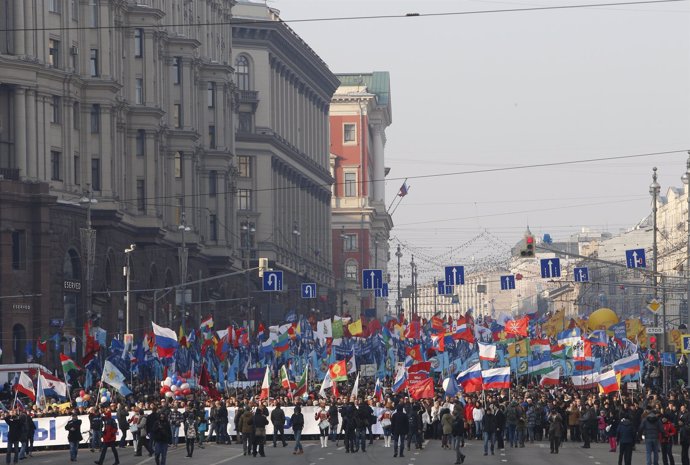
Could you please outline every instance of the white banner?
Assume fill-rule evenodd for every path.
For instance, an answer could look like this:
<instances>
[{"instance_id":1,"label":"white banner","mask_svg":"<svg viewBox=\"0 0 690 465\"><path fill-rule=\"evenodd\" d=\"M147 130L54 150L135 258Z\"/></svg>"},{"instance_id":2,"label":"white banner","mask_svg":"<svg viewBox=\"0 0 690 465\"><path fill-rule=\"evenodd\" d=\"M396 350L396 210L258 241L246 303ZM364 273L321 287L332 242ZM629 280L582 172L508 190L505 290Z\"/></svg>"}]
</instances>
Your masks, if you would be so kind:
<instances>
[{"instance_id":1,"label":"white banner","mask_svg":"<svg viewBox=\"0 0 690 465\"><path fill-rule=\"evenodd\" d=\"M34 438L34 448L61 446L68 446L67 433L65 427L71 416L59 416L48 418L37 418L33 420L36 427ZM317 422L314 417L317 407L303 407L304 424L303 435L316 435L320 433ZM7 442L8 425L0 419L0 450L6 449ZM228 434L236 435L234 420L236 409L232 407L228 413ZM84 437L84 444L89 438L89 422L87 414L78 417L82 422L82 433ZM294 406L283 407L286 419L286 424L290 424L289 419L293 413ZM374 434L384 434L379 422L371 426ZM272 435L274 430L273 426L270 422L270 413L273 409L269 407L269 423L266 428L267 435ZM373 408L378 421L381 408ZM285 434L292 435L292 429L285 427ZM179 433L180 437L184 437L184 429L182 426ZM210 409L206 408L206 416L208 417ZM128 433L128 439L131 439L131 433ZM338 426L340 433L341 420ZM118 440L121 433L118 429Z\"/></svg>"}]
</instances>

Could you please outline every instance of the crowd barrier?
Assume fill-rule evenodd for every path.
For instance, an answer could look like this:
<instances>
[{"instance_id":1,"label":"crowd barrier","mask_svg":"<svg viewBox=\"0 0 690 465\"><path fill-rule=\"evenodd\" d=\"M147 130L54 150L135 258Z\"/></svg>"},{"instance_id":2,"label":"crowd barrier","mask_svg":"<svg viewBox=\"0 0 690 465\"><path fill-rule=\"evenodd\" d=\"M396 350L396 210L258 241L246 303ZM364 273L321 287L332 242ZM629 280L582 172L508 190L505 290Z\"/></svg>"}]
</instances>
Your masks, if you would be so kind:
<instances>
[{"instance_id":1,"label":"crowd barrier","mask_svg":"<svg viewBox=\"0 0 690 465\"><path fill-rule=\"evenodd\" d=\"M67 433L65 426L71 418L70 416L56 416L58 417L37 418L33 420L36 427L34 438L34 448L68 446ZM304 418L304 427L302 432L303 436L319 434L318 423L315 419L315 413L318 407L309 406L301 408ZM7 441L8 425L0 419L0 450L7 449ZM289 419L295 407L283 407L286 418L285 432L288 436L293 433ZM78 417L82 422L82 431L85 444L89 436L89 422L87 414ZM235 424L234 426L235 409L231 408L228 413L228 434L236 435ZM374 434L383 434L382 425L378 422L371 427ZM270 421L270 413L273 409L269 407L269 423L266 429L267 436L272 436L274 429ZM375 414L378 420L381 408L374 408ZM180 437L184 437L184 429L182 426L179 433ZM210 409L206 408L206 416L208 417ZM128 439L131 439L131 433L128 433ZM118 440L121 434L118 430Z\"/></svg>"}]
</instances>

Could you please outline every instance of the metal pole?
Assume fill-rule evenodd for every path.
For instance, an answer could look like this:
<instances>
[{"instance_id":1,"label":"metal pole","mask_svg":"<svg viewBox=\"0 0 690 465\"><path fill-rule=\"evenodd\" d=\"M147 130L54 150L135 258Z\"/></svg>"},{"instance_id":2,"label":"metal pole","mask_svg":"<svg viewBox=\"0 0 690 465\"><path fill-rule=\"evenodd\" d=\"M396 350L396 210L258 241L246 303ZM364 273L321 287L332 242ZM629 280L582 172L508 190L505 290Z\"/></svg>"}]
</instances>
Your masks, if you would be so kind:
<instances>
[{"instance_id":1,"label":"metal pole","mask_svg":"<svg viewBox=\"0 0 690 465\"><path fill-rule=\"evenodd\" d=\"M686 272L685 274L687 282L686 303L687 330L685 331L690 331L690 152L687 152L689 156L686 165L686 172L682 178L683 182L687 185L687 189L686 196L688 208L687 215L687 237L686 260L684 268ZM686 354L686 362L688 373L688 385L690 385L690 366L688 354Z\"/></svg>"},{"instance_id":2,"label":"metal pole","mask_svg":"<svg viewBox=\"0 0 690 465\"><path fill-rule=\"evenodd\" d=\"M402 254L400 245L398 244L396 253L397 261L397 295L396 306L398 315L400 314L402 305L401 294L401 260Z\"/></svg>"},{"instance_id":3,"label":"metal pole","mask_svg":"<svg viewBox=\"0 0 690 465\"><path fill-rule=\"evenodd\" d=\"M125 252L126 256L126 268L125 266L126 274L126 329L125 334L129 334L130 328L130 267L130 257L131 249L127 249Z\"/></svg>"}]
</instances>

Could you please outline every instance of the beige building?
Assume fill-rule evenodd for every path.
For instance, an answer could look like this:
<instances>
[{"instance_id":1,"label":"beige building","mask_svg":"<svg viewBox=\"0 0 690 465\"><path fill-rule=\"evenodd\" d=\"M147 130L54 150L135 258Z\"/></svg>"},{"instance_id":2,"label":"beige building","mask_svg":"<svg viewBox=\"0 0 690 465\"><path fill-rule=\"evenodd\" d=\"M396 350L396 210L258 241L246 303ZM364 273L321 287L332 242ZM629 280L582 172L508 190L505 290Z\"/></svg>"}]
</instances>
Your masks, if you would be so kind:
<instances>
[{"instance_id":1,"label":"beige building","mask_svg":"<svg viewBox=\"0 0 690 465\"><path fill-rule=\"evenodd\" d=\"M329 309L328 298L333 285L331 250L331 186L333 182L329 168L329 126L328 115L331 98L339 83L338 79L308 45L278 17L278 11L263 4L239 1L232 11L239 23L233 27L233 59L239 99L236 145L238 173L237 192L240 247L245 257L254 260L257 256L269 258L271 267L285 271L284 284L287 291L264 303L264 318L275 322L288 307ZM300 283L316 282L318 299L300 299Z\"/></svg>"}]
</instances>

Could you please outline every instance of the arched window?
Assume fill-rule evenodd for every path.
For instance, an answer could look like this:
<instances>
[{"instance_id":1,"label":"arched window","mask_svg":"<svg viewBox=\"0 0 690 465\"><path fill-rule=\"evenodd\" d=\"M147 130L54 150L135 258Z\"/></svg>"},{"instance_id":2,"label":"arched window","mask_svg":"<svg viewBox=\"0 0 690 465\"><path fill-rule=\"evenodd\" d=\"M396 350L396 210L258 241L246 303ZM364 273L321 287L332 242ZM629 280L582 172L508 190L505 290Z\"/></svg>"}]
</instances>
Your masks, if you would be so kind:
<instances>
[{"instance_id":1,"label":"arched window","mask_svg":"<svg viewBox=\"0 0 690 465\"><path fill-rule=\"evenodd\" d=\"M345 262L345 279L350 280L357 280L358 270L358 265L356 260L350 259Z\"/></svg>"},{"instance_id":2,"label":"arched window","mask_svg":"<svg viewBox=\"0 0 690 465\"><path fill-rule=\"evenodd\" d=\"M235 63L235 73L237 84L239 90L250 90L250 69L248 57L241 55L236 58Z\"/></svg>"}]
</instances>

